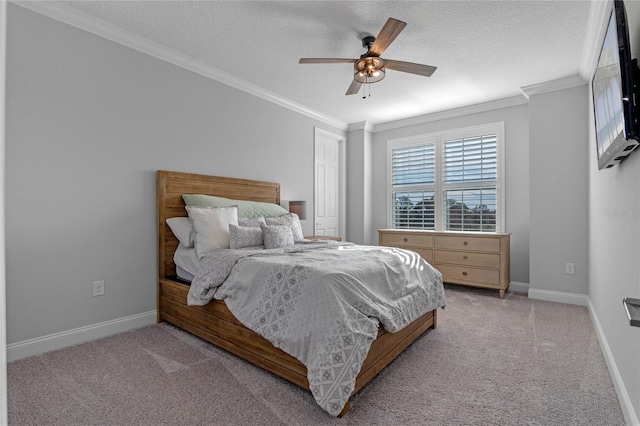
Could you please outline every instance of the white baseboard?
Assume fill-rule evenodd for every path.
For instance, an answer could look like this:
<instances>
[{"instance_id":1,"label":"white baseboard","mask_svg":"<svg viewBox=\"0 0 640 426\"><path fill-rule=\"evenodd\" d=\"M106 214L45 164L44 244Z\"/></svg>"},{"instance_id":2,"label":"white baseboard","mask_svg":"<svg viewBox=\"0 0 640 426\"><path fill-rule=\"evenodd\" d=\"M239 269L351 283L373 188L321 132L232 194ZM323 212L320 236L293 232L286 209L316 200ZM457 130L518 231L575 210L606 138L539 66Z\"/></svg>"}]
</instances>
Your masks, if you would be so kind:
<instances>
[{"instance_id":1,"label":"white baseboard","mask_svg":"<svg viewBox=\"0 0 640 426\"><path fill-rule=\"evenodd\" d=\"M523 293L528 293L529 289L529 284L527 283L511 281L509 285L509 291Z\"/></svg>"},{"instance_id":2,"label":"white baseboard","mask_svg":"<svg viewBox=\"0 0 640 426\"><path fill-rule=\"evenodd\" d=\"M612 380L621 406L626 423L630 426L640 426L640 419L636 416L634 408L619 371L612 353L600 324L600 323L590 299L588 299L588 308L594 327L597 336Z\"/></svg>"},{"instance_id":3,"label":"white baseboard","mask_svg":"<svg viewBox=\"0 0 640 426\"><path fill-rule=\"evenodd\" d=\"M7 362L13 361L31 356L40 354L90 341L153 324L157 322L157 310L151 311L87 326L28 340L7 345Z\"/></svg>"},{"instance_id":4,"label":"white baseboard","mask_svg":"<svg viewBox=\"0 0 640 426\"><path fill-rule=\"evenodd\" d=\"M587 295L554 291L544 290L532 288L529 288L528 293L529 298L547 301L583 306L588 306L589 300Z\"/></svg>"}]
</instances>

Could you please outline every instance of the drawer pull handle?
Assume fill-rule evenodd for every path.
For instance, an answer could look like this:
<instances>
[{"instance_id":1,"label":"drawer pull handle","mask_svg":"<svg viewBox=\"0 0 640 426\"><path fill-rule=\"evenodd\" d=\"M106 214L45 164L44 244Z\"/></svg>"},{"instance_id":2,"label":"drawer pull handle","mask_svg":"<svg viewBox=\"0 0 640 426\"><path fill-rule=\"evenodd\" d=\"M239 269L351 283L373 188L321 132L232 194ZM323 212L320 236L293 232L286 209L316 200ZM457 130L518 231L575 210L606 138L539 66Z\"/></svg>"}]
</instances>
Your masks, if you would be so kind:
<instances>
[{"instance_id":1,"label":"drawer pull handle","mask_svg":"<svg viewBox=\"0 0 640 426\"><path fill-rule=\"evenodd\" d=\"M467 246L469 244L467 243L469 242L465 241L464 240L463 245Z\"/></svg>"},{"instance_id":2,"label":"drawer pull handle","mask_svg":"<svg viewBox=\"0 0 640 426\"><path fill-rule=\"evenodd\" d=\"M464 255L463 258L463 260L467 260L468 258L468 256Z\"/></svg>"},{"instance_id":3,"label":"drawer pull handle","mask_svg":"<svg viewBox=\"0 0 640 426\"><path fill-rule=\"evenodd\" d=\"M465 271L464 270L462 274L464 275L462 276L466 276L469 274Z\"/></svg>"},{"instance_id":4,"label":"drawer pull handle","mask_svg":"<svg viewBox=\"0 0 640 426\"><path fill-rule=\"evenodd\" d=\"M406 242L408 242L408 238L405 237L403 241Z\"/></svg>"}]
</instances>

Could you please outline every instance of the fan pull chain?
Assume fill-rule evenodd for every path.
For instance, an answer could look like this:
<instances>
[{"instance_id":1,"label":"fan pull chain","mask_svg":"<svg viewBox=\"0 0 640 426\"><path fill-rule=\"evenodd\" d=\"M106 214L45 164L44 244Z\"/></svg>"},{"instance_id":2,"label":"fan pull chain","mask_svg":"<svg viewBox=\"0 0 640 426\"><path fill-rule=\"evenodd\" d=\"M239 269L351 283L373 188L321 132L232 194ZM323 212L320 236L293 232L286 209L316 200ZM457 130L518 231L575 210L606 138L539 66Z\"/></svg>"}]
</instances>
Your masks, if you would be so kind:
<instances>
[{"instance_id":1,"label":"fan pull chain","mask_svg":"<svg viewBox=\"0 0 640 426\"><path fill-rule=\"evenodd\" d=\"M363 91L363 95L362 99L366 99L367 97L366 92L368 87L369 91L368 97L370 98L371 96L370 92L370 88L371 84L369 83L368 82L368 76L365 77L365 78L367 82L363 85L365 86Z\"/></svg>"}]
</instances>

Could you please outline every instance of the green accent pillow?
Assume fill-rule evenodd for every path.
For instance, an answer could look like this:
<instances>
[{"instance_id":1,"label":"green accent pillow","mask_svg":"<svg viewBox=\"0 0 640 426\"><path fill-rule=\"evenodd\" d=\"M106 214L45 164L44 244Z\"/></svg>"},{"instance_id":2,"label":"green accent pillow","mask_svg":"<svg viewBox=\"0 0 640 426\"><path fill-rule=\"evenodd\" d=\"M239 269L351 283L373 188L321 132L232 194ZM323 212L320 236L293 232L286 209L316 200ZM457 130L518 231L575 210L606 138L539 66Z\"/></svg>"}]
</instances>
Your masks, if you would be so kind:
<instances>
[{"instance_id":1,"label":"green accent pillow","mask_svg":"<svg viewBox=\"0 0 640 426\"><path fill-rule=\"evenodd\" d=\"M198 206L219 207L238 206L238 218L256 218L261 216L266 217L274 217L289 213L288 211L279 205L272 203L226 199L228 198L199 194L183 194L182 197L187 206Z\"/></svg>"}]
</instances>

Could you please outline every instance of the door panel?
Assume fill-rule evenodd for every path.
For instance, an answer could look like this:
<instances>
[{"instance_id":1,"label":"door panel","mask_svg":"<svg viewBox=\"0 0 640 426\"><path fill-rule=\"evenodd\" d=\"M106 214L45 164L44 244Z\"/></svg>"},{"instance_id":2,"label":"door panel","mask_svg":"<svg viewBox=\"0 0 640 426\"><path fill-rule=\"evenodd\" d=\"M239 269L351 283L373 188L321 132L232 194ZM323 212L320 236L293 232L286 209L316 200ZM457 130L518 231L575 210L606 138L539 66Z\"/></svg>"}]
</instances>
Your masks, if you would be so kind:
<instances>
[{"instance_id":1,"label":"door panel","mask_svg":"<svg viewBox=\"0 0 640 426\"><path fill-rule=\"evenodd\" d=\"M314 235L339 236L341 231L340 226L339 207L340 193L339 195L340 168L339 139L317 132L315 140L315 225Z\"/></svg>"}]
</instances>

